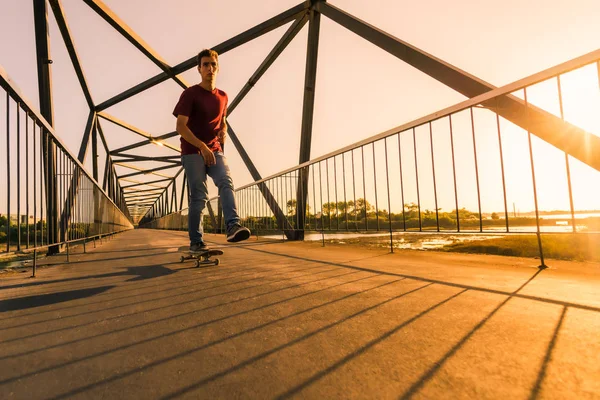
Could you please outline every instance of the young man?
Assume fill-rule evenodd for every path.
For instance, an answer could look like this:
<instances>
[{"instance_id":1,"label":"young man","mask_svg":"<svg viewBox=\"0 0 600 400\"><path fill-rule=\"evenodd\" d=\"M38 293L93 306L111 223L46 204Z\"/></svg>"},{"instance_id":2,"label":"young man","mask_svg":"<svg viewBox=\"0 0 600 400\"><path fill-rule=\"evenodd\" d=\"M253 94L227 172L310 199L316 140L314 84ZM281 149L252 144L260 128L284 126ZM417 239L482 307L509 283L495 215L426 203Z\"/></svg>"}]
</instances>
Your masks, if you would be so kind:
<instances>
[{"instance_id":1,"label":"young man","mask_svg":"<svg viewBox=\"0 0 600 400\"><path fill-rule=\"evenodd\" d=\"M208 194L207 175L211 177L218 189L225 220L228 242L236 242L248 239L251 233L248 229L240 225L233 190L233 183L228 165L222 149L227 134L226 113L228 98L225 92L215 87L217 74L219 70L218 55L214 50L203 50L198 55L198 70L201 76L201 82L184 90L172 114L177 117L176 130L181 135L181 159L187 178L189 193L188 229L190 241L190 251L197 252L208 248L203 240L203 229L200 217L206 205Z\"/></svg>"}]
</instances>

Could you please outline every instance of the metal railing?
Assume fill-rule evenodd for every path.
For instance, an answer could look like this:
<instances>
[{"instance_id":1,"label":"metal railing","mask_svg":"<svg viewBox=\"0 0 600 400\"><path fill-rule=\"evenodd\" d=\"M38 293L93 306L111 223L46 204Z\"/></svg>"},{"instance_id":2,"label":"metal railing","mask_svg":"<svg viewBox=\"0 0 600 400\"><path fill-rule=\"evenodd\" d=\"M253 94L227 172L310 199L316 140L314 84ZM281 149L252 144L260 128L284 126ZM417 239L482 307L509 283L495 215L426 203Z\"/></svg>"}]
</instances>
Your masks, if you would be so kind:
<instances>
[{"instance_id":1,"label":"metal railing","mask_svg":"<svg viewBox=\"0 0 600 400\"><path fill-rule=\"evenodd\" d=\"M585 216L580 210L600 211L600 181L598 143L600 132L600 49L589 54L455 105L237 189L236 198L242 222L256 233L264 235L284 233L288 231L317 232L321 234L340 232L386 232L390 238L390 249L394 249L394 234L398 232L474 233L479 234L536 233L543 265L543 252L540 234L554 232L587 233L600 231L600 213ZM144 227L187 230L187 210L163 216L156 206L146 217ZM206 231L223 231L223 220L211 210L219 210L217 198L213 198L204 221ZM576 160L569 152L576 143L577 134L585 138L589 154ZM273 199L285 212L285 221L278 221L273 210ZM555 210L564 210L564 216Z\"/></svg>"},{"instance_id":2,"label":"metal railing","mask_svg":"<svg viewBox=\"0 0 600 400\"><path fill-rule=\"evenodd\" d=\"M121 197L110 198L58 138L49 124L20 93L5 71L0 67L0 85L5 95L0 98L0 120L4 122L0 128L0 215L0 255L26 251L33 251L65 245L74 242L116 233L133 228L126 205Z\"/></svg>"}]
</instances>

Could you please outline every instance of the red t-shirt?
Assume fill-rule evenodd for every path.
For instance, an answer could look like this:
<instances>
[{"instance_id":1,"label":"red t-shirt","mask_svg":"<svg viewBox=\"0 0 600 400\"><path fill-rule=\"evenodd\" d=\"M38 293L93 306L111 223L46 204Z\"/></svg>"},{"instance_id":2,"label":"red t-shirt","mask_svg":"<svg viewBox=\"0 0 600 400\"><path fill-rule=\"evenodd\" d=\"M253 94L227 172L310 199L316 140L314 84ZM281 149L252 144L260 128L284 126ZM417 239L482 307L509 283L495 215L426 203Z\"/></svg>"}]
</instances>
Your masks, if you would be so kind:
<instances>
[{"instance_id":1,"label":"red t-shirt","mask_svg":"<svg viewBox=\"0 0 600 400\"><path fill-rule=\"evenodd\" d=\"M196 137L202 141L213 151L222 151L218 136L226 111L228 100L227 94L223 91L215 88L213 91L209 91L198 85L194 85L184 90L173 112L174 117L181 115L189 117L187 126ZM194 146L181 137L181 151L182 155L191 154L198 154L199 150Z\"/></svg>"}]
</instances>

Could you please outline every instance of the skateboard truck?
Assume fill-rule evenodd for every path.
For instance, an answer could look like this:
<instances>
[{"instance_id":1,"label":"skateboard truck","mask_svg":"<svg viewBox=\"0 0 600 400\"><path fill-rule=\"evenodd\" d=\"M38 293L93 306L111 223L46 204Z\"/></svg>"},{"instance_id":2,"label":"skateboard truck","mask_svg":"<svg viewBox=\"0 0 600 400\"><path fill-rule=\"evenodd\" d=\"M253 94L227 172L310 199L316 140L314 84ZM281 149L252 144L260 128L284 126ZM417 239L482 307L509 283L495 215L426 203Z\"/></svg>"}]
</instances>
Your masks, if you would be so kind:
<instances>
[{"instance_id":1,"label":"skateboard truck","mask_svg":"<svg viewBox=\"0 0 600 400\"><path fill-rule=\"evenodd\" d=\"M216 249L211 249L213 250L208 250L200 252L193 252L185 251L186 255L182 255L180 258L180 262L184 262L185 260L189 260L194 259L196 268L201 266L199 265L215 265L215 266L219 265L220 261L218 258L210 259L211 256L215 256L222 255L224 251Z\"/></svg>"}]
</instances>

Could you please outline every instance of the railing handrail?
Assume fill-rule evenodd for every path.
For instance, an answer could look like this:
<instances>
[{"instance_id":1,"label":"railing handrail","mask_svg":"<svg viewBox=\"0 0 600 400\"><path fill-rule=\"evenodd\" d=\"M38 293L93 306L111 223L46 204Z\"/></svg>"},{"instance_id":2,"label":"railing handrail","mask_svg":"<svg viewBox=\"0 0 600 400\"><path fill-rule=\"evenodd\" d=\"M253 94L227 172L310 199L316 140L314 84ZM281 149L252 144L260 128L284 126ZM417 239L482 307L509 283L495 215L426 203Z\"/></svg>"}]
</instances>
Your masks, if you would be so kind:
<instances>
[{"instance_id":1,"label":"railing handrail","mask_svg":"<svg viewBox=\"0 0 600 400\"><path fill-rule=\"evenodd\" d=\"M600 60L600 49L598 49L579 57L542 71L498 88L493 89L480 95L433 113L427 115L372 136L298 165L276 173L260 180L252 182L243 186L236 188L237 191L265 182L293 171L295 171L346 152L359 148L365 145L430 122L443 118L447 116L464 110L499 96L505 95L551 78L571 71ZM217 196L209 200L217 198Z\"/></svg>"},{"instance_id":2,"label":"railing handrail","mask_svg":"<svg viewBox=\"0 0 600 400\"><path fill-rule=\"evenodd\" d=\"M71 159L81 170L107 199L126 217L127 216L121 209L110 197L89 173L78 159L76 156L75 158L56 134L53 128L43 116L32 106L30 101L23 95L17 85L10 77L4 68L0 64L0 84L13 98L17 98L19 103L30 115L32 114L38 122L42 123L43 127L51 134L56 143Z\"/></svg>"},{"instance_id":3,"label":"railing handrail","mask_svg":"<svg viewBox=\"0 0 600 400\"><path fill-rule=\"evenodd\" d=\"M322 161L371 143L445 117L483 103L499 96L505 95L571 71L600 60L600 49L598 49L571 60L560 64L498 88L493 89L476 97L466 100L438 111L416 119L349 145L337 150L295 166L276 173L257 181L252 182L237 188L234 190L237 192L268 181L300 169L304 168ZM180 212L188 208L183 209L169 214L156 219L158 220ZM216 200L219 196L208 199L208 201Z\"/></svg>"}]
</instances>

